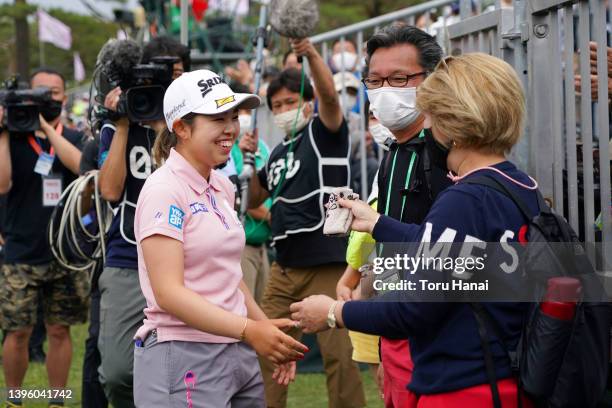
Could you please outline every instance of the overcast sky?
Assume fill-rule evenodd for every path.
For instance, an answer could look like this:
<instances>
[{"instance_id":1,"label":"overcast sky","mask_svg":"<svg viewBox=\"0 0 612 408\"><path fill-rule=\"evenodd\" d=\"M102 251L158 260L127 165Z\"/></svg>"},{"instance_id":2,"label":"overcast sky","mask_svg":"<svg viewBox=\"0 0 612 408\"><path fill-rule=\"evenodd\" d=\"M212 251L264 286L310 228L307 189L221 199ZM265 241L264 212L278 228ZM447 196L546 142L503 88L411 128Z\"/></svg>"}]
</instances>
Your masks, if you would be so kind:
<instances>
[{"instance_id":1,"label":"overcast sky","mask_svg":"<svg viewBox=\"0 0 612 408\"><path fill-rule=\"evenodd\" d=\"M59 8L76 13L88 15L92 14L85 4L88 4L102 15L110 19L113 19L113 15L112 10L115 8L126 8L131 9L139 5L138 0L126 0L124 4L116 1L100 0L27 0L27 4L38 5L45 9ZM0 0L0 4L13 3L13 0Z\"/></svg>"}]
</instances>

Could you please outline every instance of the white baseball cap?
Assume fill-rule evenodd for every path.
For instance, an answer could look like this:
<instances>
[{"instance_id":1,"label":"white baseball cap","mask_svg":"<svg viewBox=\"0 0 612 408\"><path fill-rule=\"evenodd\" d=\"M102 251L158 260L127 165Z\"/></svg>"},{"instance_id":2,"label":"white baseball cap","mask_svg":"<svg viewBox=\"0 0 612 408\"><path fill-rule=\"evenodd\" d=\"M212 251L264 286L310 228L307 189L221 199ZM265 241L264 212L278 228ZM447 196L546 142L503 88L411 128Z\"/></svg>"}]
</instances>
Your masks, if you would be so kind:
<instances>
[{"instance_id":1,"label":"white baseball cap","mask_svg":"<svg viewBox=\"0 0 612 408\"><path fill-rule=\"evenodd\" d=\"M344 88L353 88L358 91L360 87L360 82L352 73L346 72L337 72L333 77L335 89L338 93Z\"/></svg>"},{"instance_id":2,"label":"white baseball cap","mask_svg":"<svg viewBox=\"0 0 612 408\"><path fill-rule=\"evenodd\" d=\"M172 82L165 92L163 104L164 108L164 115L169 131L173 130L174 121L190 113L209 115L219 114L238 107L245 109L255 109L261 105L261 100L256 94L234 93L228 85L214 72L207 70L198 70L184 73Z\"/></svg>"}]
</instances>

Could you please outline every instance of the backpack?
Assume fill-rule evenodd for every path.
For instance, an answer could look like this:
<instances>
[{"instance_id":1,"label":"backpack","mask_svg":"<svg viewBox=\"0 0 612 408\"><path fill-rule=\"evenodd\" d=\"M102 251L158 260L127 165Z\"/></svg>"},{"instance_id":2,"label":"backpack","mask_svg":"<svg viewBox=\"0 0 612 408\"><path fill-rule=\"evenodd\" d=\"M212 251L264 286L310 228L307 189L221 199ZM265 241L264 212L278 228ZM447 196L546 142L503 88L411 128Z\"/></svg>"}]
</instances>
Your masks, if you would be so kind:
<instances>
[{"instance_id":1,"label":"backpack","mask_svg":"<svg viewBox=\"0 0 612 408\"><path fill-rule=\"evenodd\" d=\"M537 191L539 213L534 215L518 195L495 178L485 175L472 177L462 182L489 187L509 197L517 206L528 222L527 242L539 244L527 246L522 255L522 265L531 265L522 272L536 281L534 297L534 303L530 304L517 349L511 351L504 342L501 329L480 302L470 304L478 325L488 379L490 385L495 408L502 408L495 376L495 367L490 349L487 329L491 329L506 351L513 371L518 380L518 407L522 406L520 395L523 390L540 407L595 407L601 400L606 388L610 358L610 344L611 310L603 286L590 262L573 229L563 217L557 214L547 205L539 191ZM568 322L567 333L554 332L561 329L552 322L544 321L544 330L548 330L546 337L541 335L542 323L539 302L546 290L548 278L559 276L575 277L581 281L583 294L588 293L588 299L577 302L574 318ZM555 350L552 364L546 364L540 360L538 353L543 350ZM546 243L554 243L555 250Z\"/></svg>"}]
</instances>

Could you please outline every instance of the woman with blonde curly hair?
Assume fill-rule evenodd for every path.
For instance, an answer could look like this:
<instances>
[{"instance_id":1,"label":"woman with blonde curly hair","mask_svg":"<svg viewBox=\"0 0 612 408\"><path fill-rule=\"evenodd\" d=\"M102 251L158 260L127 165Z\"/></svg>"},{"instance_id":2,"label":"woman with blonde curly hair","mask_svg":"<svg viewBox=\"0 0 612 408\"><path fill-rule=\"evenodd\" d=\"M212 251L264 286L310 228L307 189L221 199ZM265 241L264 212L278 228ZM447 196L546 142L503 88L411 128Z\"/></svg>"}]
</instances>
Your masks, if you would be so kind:
<instances>
[{"instance_id":1,"label":"woman with blonde curly hair","mask_svg":"<svg viewBox=\"0 0 612 408\"><path fill-rule=\"evenodd\" d=\"M340 205L350 208L355 216L352 229L371 233L377 242L435 243L440 242L471 243L517 242L523 240L521 233L528 221L511 198L491 186L474 183L477 179L487 178L513 192L535 216L539 211L537 183L505 158L519 139L525 114L524 97L520 82L512 67L500 59L485 54L475 53L444 59L418 89L417 108L426 116L426 127L430 127L439 148L447 152L447 164L455 184L441 193L421 225L405 224L375 212L365 203L342 200ZM517 386L505 348L516 349L522 329L522 323L529 305L521 302L481 303L485 310L497 323L502 339L491 336L482 342L475 314L469 303L420 301L387 302L379 301L339 301L318 294L292 305L293 319L298 320L307 332L325 330L328 311L333 314L340 326L351 330L393 338L409 338L414 365L413 377L407 388L415 394L418 408L453 407L518 406ZM487 266L478 279L494 280L509 293L520 292L519 279L510 272ZM457 271L441 270L440 279L451 279ZM487 364L485 347L491 350L493 364ZM429 271L417 270L416 275L420 280ZM532 404L523 396L522 407L528 407ZM445 299L441 292L438 299Z\"/></svg>"}]
</instances>

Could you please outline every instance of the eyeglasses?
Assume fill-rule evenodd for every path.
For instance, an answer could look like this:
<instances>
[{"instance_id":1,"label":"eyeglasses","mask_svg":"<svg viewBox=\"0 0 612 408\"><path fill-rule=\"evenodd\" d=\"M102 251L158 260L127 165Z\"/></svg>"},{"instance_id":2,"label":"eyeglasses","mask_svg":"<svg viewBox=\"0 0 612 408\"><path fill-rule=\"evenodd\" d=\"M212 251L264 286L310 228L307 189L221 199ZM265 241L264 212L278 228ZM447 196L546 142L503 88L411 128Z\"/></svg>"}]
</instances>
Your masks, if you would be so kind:
<instances>
[{"instance_id":1,"label":"eyeglasses","mask_svg":"<svg viewBox=\"0 0 612 408\"><path fill-rule=\"evenodd\" d=\"M362 82L366 87L368 89L375 89L379 88L383 86L385 81L392 87L404 87L410 82L416 78L420 76L426 75L430 72L424 71L413 74L395 74L389 77L380 78L372 77L363 78Z\"/></svg>"}]
</instances>

